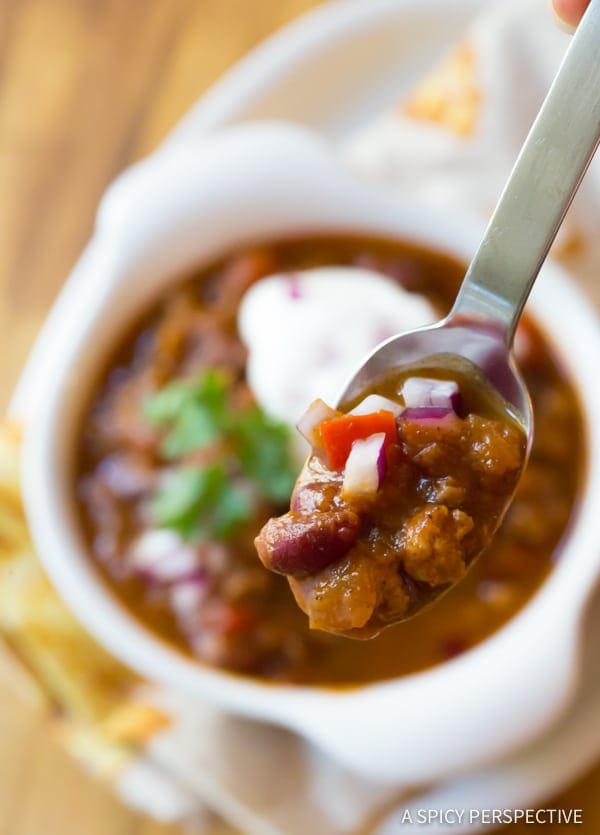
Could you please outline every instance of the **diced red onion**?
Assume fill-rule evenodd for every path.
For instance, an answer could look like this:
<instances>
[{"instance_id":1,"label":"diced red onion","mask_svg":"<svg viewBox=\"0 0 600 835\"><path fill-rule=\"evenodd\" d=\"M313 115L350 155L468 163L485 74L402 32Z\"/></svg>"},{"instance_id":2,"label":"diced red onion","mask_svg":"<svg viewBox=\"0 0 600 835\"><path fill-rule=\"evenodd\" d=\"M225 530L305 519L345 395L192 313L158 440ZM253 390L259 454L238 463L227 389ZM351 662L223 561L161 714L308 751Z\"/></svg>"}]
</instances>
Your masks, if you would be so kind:
<instances>
[{"instance_id":1,"label":"diced red onion","mask_svg":"<svg viewBox=\"0 0 600 835\"><path fill-rule=\"evenodd\" d=\"M198 573L182 581L172 585L170 591L170 599L171 607L178 620L185 622L196 616L201 605L206 598L210 583L208 576L199 572Z\"/></svg>"},{"instance_id":2,"label":"diced red onion","mask_svg":"<svg viewBox=\"0 0 600 835\"><path fill-rule=\"evenodd\" d=\"M154 486L156 479L156 471L140 457L136 457L135 454L125 454L115 453L106 457L99 463L97 472L101 480L113 494L120 498L132 499Z\"/></svg>"},{"instance_id":3,"label":"diced red onion","mask_svg":"<svg viewBox=\"0 0 600 835\"><path fill-rule=\"evenodd\" d=\"M362 415L371 414L383 410L390 411L396 416L402 412L402 406L398 403L388 398L375 394L369 395L350 411L350 414L357 415Z\"/></svg>"},{"instance_id":4,"label":"diced red onion","mask_svg":"<svg viewBox=\"0 0 600 835\"><path fill-rule=\"evenodd\" d=\"M422 423L429 426L437 425L442 426L450 426L454 421L456 417L455 411L451 408L446 407L424 406L404 409L400 416L401 419L418 423Z\"/></svg>"},{"instance_id":5,"label":"diced red onion","mask_svg":"<svg viewBox=\"0 0 600 835\"><path fill-rule=\"evenodd\" d=\"M370 497L376 494L385 478L386 468L386 458L385 453L386 437L385 433L376 433L363 440L356 440L353 444L345 466L344 476L342 488L342 496L349 497Z\"/></svg>"},{"instance_id":6,"label":"diced red onion","mask_svg":"<svg viewBox=\"0 0 600 835\"><path fill-rule=\"evenodd\" d=\"M320 448L320 440L315 430L324 421L340 415L337 411L328 406L322 399L316 399L310 405L307 410L297 423L297 428L300 433L314 449Z\"/></svg>"},{"instance_id":7,"label":"diced red onion","mask_svg":"<svg viewBox=\"0 0 600 835\"><path fill-rule=\"evenodd\" d=\"M420 377L410 377L403 382L400 393L404 400L406 408L435 407L452 409L458 414L461 408L461 397L458 384L451 380L442 380Z\"/></svg>"},{"instance_id":8,"label":"diced red onion","mask_svg":"<svg viewBox=\"0 0 600 835\"><path fill-rule=\"evenodd\" d=\"M163 583L169 583L188 578L198 570L199 564L197 551L184 543L174 531L163 529L153 529L142 534L134 543L129 552L130 565L136 573L150 582Z\"/></svg>"}]
</instances>

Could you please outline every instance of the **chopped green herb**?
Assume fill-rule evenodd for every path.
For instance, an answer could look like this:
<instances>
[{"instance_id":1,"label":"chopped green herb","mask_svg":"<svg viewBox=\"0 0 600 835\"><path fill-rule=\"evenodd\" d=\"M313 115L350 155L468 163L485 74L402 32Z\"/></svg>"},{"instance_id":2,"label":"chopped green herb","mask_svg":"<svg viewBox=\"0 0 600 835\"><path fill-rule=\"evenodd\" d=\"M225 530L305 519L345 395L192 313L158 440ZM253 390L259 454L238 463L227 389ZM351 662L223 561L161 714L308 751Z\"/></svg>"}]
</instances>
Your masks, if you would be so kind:
<instances>
[{"instance_id":1,"label":"chopped green herb","mask_svg":"<svg viewBox=\"0 0 600 835\"><path fill-rule=\"evenodd\" d=\"M186 539L200 540L213 538L222 539L231 536L240 525L248 521L252 515L252 505L247 495L240 487L229 483L226 472L220 464L206 468L194 467L181 468L169 474L157 490L152 507L155 520L158 526L174 529Z\"/></svg>"},{"instance_id":2,"label":"chopped green herb","mask_svg":"<svg viewBox=\"0 0 600 835\"><path fill-rule=\"evenodd\" d=\"M189 403L194 401L194 385L184 381L174 381L152 396L146 398L143 404L143 415L147 422L159 427L176 420Z\"/></svg>"},{"instance_id":3,"label":"chopped green herb","mask_svg":"<svg viewBox=\"0 0 600 835\"><path fill-rule=\"evenodd\" d=\"M209 409L199 403L192 401L186 405L174 422L171 430L164 439L161 450L163 455L170 459L179 458L196 450L208 447L219 439L221 432L219 427Z\"/></svg>"},{"instance_id":4,"label":"chopped green herb","mask_svg":"<svg viewBox=\"0 0 600 835\"><path fill-rule=\"evenodd\" d=\"M234 533L240 525L246 523L252 518L254 508L247 491L235 485L229 485L222 493L215 507L212 521L214 537L221 539L226 539Z\"/></svg>"},{"instance_id":5,"label":"chopped green herb","mask_svg":"<svg viewBox=\"0 0 600 835\"><path fill-rule=\"evenodd\" d=\"M266 498L276 503L283 503L289 499L297 474L290 450L290 431L286 424L272 419L257 407L242 414L239 419L234 431L236 438L239 457L244 474L254 481Z\"/></svg>"},{"instance_id":6,"label":"chopped green herb","mask_svg":"<svg viewBox=\"0 0 600 835\"><path fill-rule=\"evenodd\" d=\"M199 468L183 467L168 474L158 488L153 501L152 509L157 524L161 527L173 528L184 534L190 534L197 524L198 516L206 505L210 505L218 496L223 478L222 468Z\"/></svg>"},{"instance_id":7,"label":"chopped green herb","mask_svg":"<svg viewBox=\"0 0 600 835\"><path fill-rule=\"evenodd\" d=\"M143 405L143 414L147 421L155 426L169 429L164 439L161 451L166 458L172 459L209 446L219 439L227 419L226 399L227 395L227 378L220 371L208 370L198 380L186 381L177 380L169 384L154 396L148 398Z\"/></svg>"},{"instance_id":8,"label":"chopped green herb","mask_svg":"<svg viewBox=\"0 0 600 835\"><path fill-rule=\"evenodd\" d=\"M190 381L174 381L144 402L143 416L151 424L165 431L160 450L165 459L182 463L166 476L154 496L152 510L157 525L173 529L186 539L227 538L234 535L239 526L251 520L255 505L252 494L280 505L288 500L295 480L296 470L291 453L291 432L287 425L269 417L257 406L236 412L228 405L228 378L217 370L208 370L198 379ZM219 461L207 466L193 466L186 462L186 456L211 447L219 443Z\"/></svg>"}]
</instances>

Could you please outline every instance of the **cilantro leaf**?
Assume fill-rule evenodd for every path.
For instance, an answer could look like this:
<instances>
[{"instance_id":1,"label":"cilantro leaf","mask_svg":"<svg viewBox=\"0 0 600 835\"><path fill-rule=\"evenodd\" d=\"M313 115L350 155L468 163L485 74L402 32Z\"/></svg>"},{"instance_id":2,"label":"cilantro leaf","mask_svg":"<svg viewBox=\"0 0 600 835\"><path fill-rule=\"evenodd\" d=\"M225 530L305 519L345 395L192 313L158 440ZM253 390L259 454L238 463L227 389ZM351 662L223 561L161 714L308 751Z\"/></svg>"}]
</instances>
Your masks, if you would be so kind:
<instances>
[{"instance_id":1,"label":"cilantro leaf","mask_svg":"<svg viewBox=\"0 0 600 835\"><path fill-rule=\"evenodd\" d=\"M166 458L174 459L211 445L219 439L227 422L227 377L216 369L206 370L199 379L189 381L177 380L169 384L156 394L146 399L143 405L143 414L147 421L156 427L166 427L168 431L164 438L161 451Z\"/></svg>"},{"instance_id":2,"label":"cilantro leaf","mask_svg":"<svg viewBox=\"0 0 600 835\"><path fill-rule=\"evenodd\" d=\"M209 467L181 468L170 473L163 481L156 493L152 505L152 511L157 525L175 530L186 540L199 540L212 538L221 539L227 538L234 534L240 525L252 518L253 506L247 492L237 485L230 483L222 464Z\"/></svg>"},{"instance_id":3,"label":"cilantro leaf","mask_svg":"<svg viewBox=\"0 0 600 835\"><path fill-rule=\"evenodd\" d=\"M167 475L158 488L152 503L152 511L158 527L168 527L177 530L185 536L191 532L195 526L198 517L206 507L211 505L218 496L226 479L221 466L207 468L187 467L175 470Z\"/></svg>"},{"instance_id":4,"label":"cilantro leaf","mask_svg":"<svg viewBox=\"0 0 600 835\"><path fill-rule=\"evenodd\" d=\"M289 499L298 472L291 455L291 434L287 425L270 417L258 407L241 414L234 431L242 469L245 475L255 482L265 497L276 503L283 503Z\"/></svg>"},{"instance_id":5,"label":"cilantro leaf","mask_svg":"<svg viewBox=\"0 0 600 835\"><path fill-rule=\"evenodd\" d=\"M212 523L214 536L219 539L227 539L243 524L251 519L254 511L253 504L247 492L238 486L230 485L222 493L219 500L214 509Z\"/></svg>"},{"instance_id":6,"label":"cilantro leaf","mask_svg":"<svg viewBox=\"0 0 600 835\"><path fill-rule=\"evenodd\" d=\"M177 419L180 414L194 398L194 388L187 381L176 380L165 387L155 394L145 399L142 405L143 415L148 423L159 427Z\"/></svg>"},{"instance_id":7,"label":"cilantro leaf","mask_svg":"<svg viewBox=\"0 0 600 835\"><path fill-rule=\"evenodd\" d=\"M296 470L291 452L291 432L287 425L270 417L257 406L237 412L229 406L228 377L218 370L207 370L198 379L173 381L143 403L143 415L149 423L165 431L160 449L162 456L171 461L184 460L164 478L156 491L152 504L152 512L157 525L175 530L185 539L228 538L235 534L238 528L252 518L255 504L251 497L253 492L276 504L282 504L288 500L295 482ZM189 466L185 462L185 456L220 443L218 462L205 466Z\"/></svg>"},{"instance_id":8,"label":"cilantro leaf","mask_svg":"<svg viewBox=\"0 0 600 835\"><path fill-rule=\"evenodd\" d=\"M172 459L180 457L199 449L205 448L218 440L220 436L220 429L209 409L199 403L193 401L186 406L174 422L171 430L164 439L161 449L162 454L167 458Z\"/></svg>"}]
</instances>

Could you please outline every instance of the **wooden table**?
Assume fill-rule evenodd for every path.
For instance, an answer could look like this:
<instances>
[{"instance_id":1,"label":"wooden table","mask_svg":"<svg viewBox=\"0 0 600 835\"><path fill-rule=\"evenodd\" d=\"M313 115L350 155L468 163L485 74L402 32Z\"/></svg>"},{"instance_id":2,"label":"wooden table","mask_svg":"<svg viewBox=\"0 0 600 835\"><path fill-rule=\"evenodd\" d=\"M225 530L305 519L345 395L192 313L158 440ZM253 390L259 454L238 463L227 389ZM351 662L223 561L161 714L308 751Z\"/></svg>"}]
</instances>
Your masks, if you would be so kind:
<instances>
[{"instance_id":1,"label":"wooden table","mask_svg":"<svg viewBox=\"0 0 600 835\"><path fill-rule=\"evenodd\" d=\"M0 402L4 408L33 338L51 302L91 232L96 204L108 182L128 164L149 152L210 83L252 46L293 16L319 4L317 0L0 0L0 335ZM105 788L83 775L45 732L41 716L21 695L5 665L0 664L0 835L174 835L179 830L148 822L120 805ZM586 823L578 832L600 833L600 767L552 804L585 809Z\"/></svg>"}]
</instances>

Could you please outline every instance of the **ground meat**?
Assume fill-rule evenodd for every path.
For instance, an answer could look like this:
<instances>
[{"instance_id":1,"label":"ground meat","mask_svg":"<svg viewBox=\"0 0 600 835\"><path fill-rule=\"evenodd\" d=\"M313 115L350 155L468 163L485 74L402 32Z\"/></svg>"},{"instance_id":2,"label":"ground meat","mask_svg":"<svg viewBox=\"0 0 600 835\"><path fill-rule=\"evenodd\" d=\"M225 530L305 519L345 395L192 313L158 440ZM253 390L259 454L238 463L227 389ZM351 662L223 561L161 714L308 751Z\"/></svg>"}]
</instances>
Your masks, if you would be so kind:
<instances>
[{"instance_id":1,"label":"ground meat","mask_svg":"<svg viewBox=\"0 0 600 835\"><path fill-rule=\"evenodd\" d=\"M448 507L458 507L465 501L466 488L451 476L439 479L424 479L421 483L420 488L423 498L428 502L446 505Z\"/></svg>"},{"instance_id":2,"label":"ground meat","mask_svg":"<svg viewBox=\"0 0 600 835\"><path fill-rule=\"evenodd\" d=\"M431 478L444 478L452 475L459 469L461 458L461 433L464 428L464 422L456 417L442 426L416 421L399 421L398 430L399 439L406 458L416 463L423 474Z\"/></svg>"},{"instance_id":3,"label":"ground meat","mask_svg":"<svg viewBox=\"0 0 600 835\"><path fill-rule=\"evenodd\" d=\"M466 571L466 559L469 551L463 545L464 538L475 527L472 518L462 511L457 509L451 511L444 505L434 505L418 510L405 524L401 532L402 562L404 569L416 580L435 586L457 581L463 577Z\"/></svg>"},{"instance_id":4,"label":"ground meat","mask_svg":"<svg viewBox=\"0 0 600 835\"><path fill-rule=\"evenodd\" d=\"M520 471L523 465L523 448L518 436L519 431L515 426L495 420L487 420L474 415L469 415L466 419L467 446L470 464L474 470L479 471L484 475L486 482L497 481Z\"/></svg>"},{"instance_id":5,"label":"ground meat","mask_svg":"<svg viewBox=\"0 0 600 835\"><path fill-rule=\"evenodd\" d=\"M379 581L376 564L366 556L354 556L340 560L327 572L322 572L317 580L291 580L291 587L297 602L303 610L310 611L311 627L327 631L344 632L363 628L371 618L377 605L379 592Z\"/></svg>"},{"instance_id":6,"label":"ground meat","mask_svg":"<svg viewBox=\"0 0 600 835\"><path fill-rule=\"evenodd\" d=\"M309 483L303 483L295 489L291 499L290 508L292 512L302 515L308 515L320 510L332 503L337 492L335 485L328 485L326 480Z\"/></svg>"}]
</instances>

